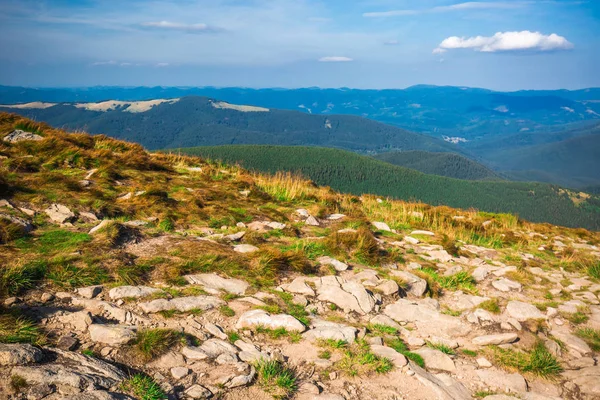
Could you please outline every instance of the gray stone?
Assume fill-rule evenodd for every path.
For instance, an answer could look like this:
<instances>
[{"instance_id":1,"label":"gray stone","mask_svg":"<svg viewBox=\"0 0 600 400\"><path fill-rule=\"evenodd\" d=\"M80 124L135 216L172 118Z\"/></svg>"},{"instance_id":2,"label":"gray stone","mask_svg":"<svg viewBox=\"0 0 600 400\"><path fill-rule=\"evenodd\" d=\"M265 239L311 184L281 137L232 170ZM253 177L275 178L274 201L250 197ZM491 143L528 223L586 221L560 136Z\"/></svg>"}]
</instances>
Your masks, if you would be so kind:
<instances>
[{"instance_id":1,"label":"gray stone","mask_svg":"<svg viewBox=\"0 0 600 400\"><path fill-rule=\"evenodd\" d=\"M184 356L189 360L203 360L209 358L207 354L203 350L198 347L185 346L187 347L183 347L181 351Z\"/></svg>"},{"instance_id":2,"label":"gray stone","mask_svg":"<svg viewBox=\"0 0 600 400\"><path fill-rule=\"evenodd\" d=\"M122 345L127 344L135 340L136 336L134 331L134 327L115 325L92 324L88 328L91 340L94 342L102 343L110 345Z\"/></svg>"},{"instance_id":3,"label":"gray stone","mask_svg":"<svg viewBox=\"0 0 600 400\"><path fill-rule=\"evenodd\" d=\"M200 385L196 384L184 391L185 395L193 399L209 399L213 395L211 391L208 389Z\"/></svg>"},{"instance_id":4,"label":"gray stone","mask_svg":"<svg viewBox=\"0 0 600 400\"><path fill-rule=\"evenodd\" d=\"M7 214L1 213L0 214L0 219L3 219L8 221L13 224L18 225L25 233L29 233L30 232L34 229L34 226L27 220L26 219Z\"/></svg>"},{"instance_id":5,"label":"gray stone","mask_svg":"<svg viewBox=\"0 0 600 400\"><path fill-rule=\"evenodd\" d=\"M70 351L74 350L79 344L79 339L75 337L67 335L62 335L59 339L56 346L60 349Z\"/></svg>"},{"instance_id":6,"label":"gray stone","mask_svg":"<svg viewBox=\"0 0 600 400\"><path fill-rule=\"evenodd\" d=\"M396 270L390 271L391 275L398 277L404 281L407 285L407 292L414 296L419 297L423 297L427 290L427 282L423 279L415 275L408 272Z\"/></svg>"},{"instance_id":7,"label":"gray stone","mask_svg":"<svg viewBox=\"0 0 600 400\"><path fill-rule=\"evenodd\" d=\"M318 220L314 217L309 215L305 221L305 225L312 226L320 226L320 224Z\"/></svg>"},{"instance_id":8,"label":"gray stone","mask_svg":"<svg viewBox=\"0 0 600 400\"><path fill-rule=\"evenodd\" d=\"M435 235L433 232L424 230L415 230L410 233L410 235L420 235L429 236L433 236Z\"/></svg>"},{"instance_id":9,"label":"gray stone","mask_svg":"<svg viewBox=\"0 0 600 400\"><path fill-rule=\"evenodd\" d=\"M322 265L329 265L333 266L336 270L337 271L344 271L348 269L348 265L340 261L335 259L328 256L322 256L317 259L318 262Z\"/></svg>"},{"instance_id":10,"label":"gray stone","mask_svg":"<svg viewBox=\"0 0 600 400\"><path fill-rule=\"evenodd\" d=\"M207 290L218 291L222 290L232 294L243 295L249 286L249 284L244 281L236 279L230 279L221 277L215 274L197 274L195 275L188 275L183 277L190 283L203 286Z\"/></svg>"},{"instance_id":11,"label":"gray stone","mask_svg":"<svg viewBox=\"0 0 600 400\"><path fill-rule=\"evenodd\" d=\"M386 279L376 286L375 289L376 289L385 295L393 295L398 294L400 289L398 285L395 281Z\"/></svg>"},{"instance_id":12,"label":"gray stone","mask_svg":"<svg viewBox=\"0 0 600 400\"><path fill-rule=\"evenodd\" d=\"M476 373L480 380L487 386L497 390L505 392L522 393L527 392L527 384L525 380L521 375L516 373L510 374L501 371L494 368L482 370L477 370Z\"/></svg>"},{"instance_id":13,"label":"gray stone","mask_svg":"<svg viewBox=\"0 0 600 400\"><path fill-rule=\"evenodd\" d=\"M231 353L235 354L237 352L237 348L229 343L219 339L209 339L203 343L199 348L210 358L214 359L223 354Z\"/></svg>"},{"instance_id":14,"label":"gray stone","mask_svg":"<svg viewBox=\"0 0 600 400\"><path fill-rule=\"evenodd\" d=\"M75 214L68 208L66 206L55 203L51 205L46 209L44 211L48 216L51 220L51 221L59 224L63 224L67 222L71 222L75 218Z\"/></svg>"},{"instance_id":15,"label":"gray stone","mask_svg":"<svg viewBox=\"0 0 600 400\"><path fill-rule=\"evenodd\" d=\"M144 303L139 304L140 309L146 313L156 313L162 311L175 310L181 312L185 312L196 309L203 310L209 310L226 304L224 301L218 298L210 296L191 296L189 297L181 297L168 300L166 299L159 299Z\"/></svg>"},{"instance_id":16,"label":"gray stone","mask_svg":"<svg viewBox=\"0 0 600 400\"><path fill-rule=\"evenodd\" d=\"M43 140L43 137L37 134L31 132L27 132L19 129L16 129L8 134L2 139L6 142L15 143L23 141L38 141Z\"/></svg>"},{"instance_id":17,"label":"gray stone","mask_svg":"<svg viewBox=\"0 0 600 400\"><path fill-rule=\"evenodd\" d=\"M185 367L172 367L170 371L172 376L177 380L181 379L187 376L190 372L189 368Z\"/></svg>"},{"instance_id":18,"label":"gray stone","mask_svg":"<svg viewBox=\"0 0 600 400\"><path fill-rule=\"evenodd\" d=\"M600 398L600 378L600 366L592 366L594 367L589 367L578 370L567 371L563 373L563 377L571 381L577 385L582 393L593 397L590 398Z\"/></svg>"},{"instance_id":19,"label":"gray stone","mask_svg":"<svg viewBox=\"0 0 600 400\"><path fill-rule=\"evenodd\" d=\"M372 224L377 230L391 232L391 230L389 226L384 222L373 221Z\"/></svg>"},{"instance_id":20,"label":"gray stone","mask_svg":"<svg viewBox=\"0 0 600 400\"><path fill-rule=\"evenodd\" d=\"M204 329L212 335L220 339L225 340L226 340L228 336L227 335L220 326L219 326L209 322L204 324Z\"/></svg>"},{"instance_id":21,"label":"gray stone","mask_svg":"<svg viewBox=\"0 0 600 400\"><path fill-rule=\"evenodd\" d=\"M259 249L258 247L248 244L242 244L234 246L234 251L240 253L244 254L247 253L252 253L258 251Z\"/></svg>"},{"instance_id":22,"label":"gray stone","mask_svg":"<svg viewBox=\"0 0 600 400\"><path fill-rule=\"evenodd\" d=\"M507 314L512 317L519 321L525 321L529 319L544 319L545 315L538 309L534 306L530 304L518 301L510 301L507 306L506 309Z\"/></svg>"},{"instance_id":23,"label":"gray stone","mask_svg":"<svg viewBox=\"0 0 600 400\"><path fill-rule=\"evenodd\" d=\"M327 339L344 341L348 343L353 343L356 337L357 329L353 327L319 319L313 319L311 322L311 329L302 335L307 339L312 340Z\"/></svg>"},{"instance_id":24,"label":"gray stone","mask_svg":"<svg viewBox=\"0 0 600 400\"><path fill-rule=\"evenodd\" d=\"M88 326L92 324L92 319L91 314L87 311L81 311L77 312L71 313L58 317L58 319L61 323L69 325L77 331L82 332L87 332Z\"/></svg>"},{"instance_id":25,"label":"gray stone","mask_svg":"<svg viewBox=\"0 0 600 400\"><path fill-rule=\"evenodd\" d=\"M294 279L291 283L281 285L282 289L288 292L308 296L315 296L315 292L310 286L306 284L306 277L299 277Z\"/></svg>"},{"instance_id":26,"label":"gray stone","mask_svg":"<svg viewBox=\"0 0 600 400\"><path fill-rule=\"evenodd\" d=\"M6 366L25 365L27 364L40 362L43 358L43 354L41 350L29 344L0 344L0 366Z\"/></svg>"},{"instance_id":27,"label":"gray stone","mask_svg":"<svg viewBox=\"0 0 600 400\"><path fill-rule=\"evenodd\" d=\"M370 346L371 352L380 357L386 358L390 360L396 368L401 368L408 364L407 358L393 349L382 345L375 344Z\"/></svg>"},{"instance_id":28,"label":"gray stone","mask_svg":"<svg viewBox=\"0 0 600 400\"><path fill-rule=\"evenodd\" d=\"M414 374L415 378L423 385L435 392L437 400L469 400L472 398L470 392L466 389L464 385L446 374L440 374L434 375L426 371L422 368L410 361L410 369Z\"/></svg>"},{"instance_id":29,"label":"gray stone","mask_svg":"<svg viewBox=\"0 0 600 400\"><path fill-rule=\"evenodd\" d=\"M244 313L238 320L236 324L236 329L242 329L247 328L252 329L260 326L266 328L275 330L276 329L283 328L291 332L304 332L307 328L299 321L290 315L282 314L272 315L263 310L258 309L256 310L251 310Z\"/></svg>"},{"instance_id":30,"label":"gray stone","mask_svg":"<svg viewBox=\"0 0 600 400\"><path fill-rule=\"evenodd\" d=\"M28 388L27 393L27 400L40 400L54 393L56 388L46 383L34 385Z\"/></svg>"},{"instance_id":31,"label":"gray stone","mask_svg":"<svg viewBox=\"0 0 600 400\"><path fill-rule=\"evenodd\" d=\"M102 220L99 224L89 230L88 234L93 234L110 225L115 222L112 220Z\"/></svg>"},{"instance_id":32,"label":"gray stone","mask_svg":"<svg viewBox=\"0 0 600 400\"><path fill-rule=\"evenodd\" d=\"M87 299L93 299L103 291L103 286L99 285L94 285L96 286L92 286L84 287L76 289L76 293L80 296Z\"/></svg>"},{"instance_id":33,"label":"gray stone","mask_svg":"<svg viewBox=\"0 0 600 400\"><path fill-rule=\"evenodd\" d=\"M423 359L427 368L432 369L450 372L456 371L456 367L452 359L446 354L438 350L429 348L421 348L423 349L416 350L415 353L419 354Z\"/></svg>"},{"instance_id":34,"label":"gray stone","mask_svg":"<svg viewBox=\"0 0 600 400\"><path fill-rule=\"evenodd\" d=\"M504 334L498 334L475 337L472 341L473 344L482 346L491 345L497 345L511 343L515 342L518 338L518 335L515 333L506 333Z\"/></svg>"},{"instance_id":35,"label":"gray stone","mask_svg":"<svg viewBox=\"0 0 600 400\"><path fill-rule=\"evenodd\" d=\"M512 290L520 291L522 290L522 286L520 283L509 280L510 279L502 278L504 279L497 280L492 282L492 286L498 290L504 292L508 292Z\"/></svg>"},{"instance_id":36,"label":"gray stone","mask_svg":"<svg viewBox=\"0 0 600 400\"><path fill-rule=\"evenodd\" d=\"M109 291L109 297L113 300L128 298L140 298L150 296L156 293L161 293L162 290L145 286L121 286L113 288Z\"/></svg>"}]
</instances>

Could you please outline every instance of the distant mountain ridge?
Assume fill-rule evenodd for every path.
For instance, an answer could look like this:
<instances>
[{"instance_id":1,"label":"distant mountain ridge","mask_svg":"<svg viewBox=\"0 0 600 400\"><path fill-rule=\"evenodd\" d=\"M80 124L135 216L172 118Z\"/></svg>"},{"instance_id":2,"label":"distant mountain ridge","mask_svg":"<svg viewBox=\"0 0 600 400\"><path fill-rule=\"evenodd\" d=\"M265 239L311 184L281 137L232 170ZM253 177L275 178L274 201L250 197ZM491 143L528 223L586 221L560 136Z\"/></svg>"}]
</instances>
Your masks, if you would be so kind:
<instances>
[{"instance_id":1,"label":"distant mountain ridge","mask_svg":"<svg viewBox=\"0 0 600 400\"><path fill-rule=\"evenodd\" d=\"M34 104L28 108L0 107L2 111L15 112L27 117L71 130L85 130L91 133L103 134L139 143L150 149L228 144L259 144L308 145L343 148L355 151L370 152L394 150L456 151L456 146L439 139L405 130L360 117L349 115L312 115L296 111L272 109L226 103L203 97L189 96L174 100L162 100L155 104L148 102L131 103L114 101L86 104Z\"/></svg>"}]
</instances>

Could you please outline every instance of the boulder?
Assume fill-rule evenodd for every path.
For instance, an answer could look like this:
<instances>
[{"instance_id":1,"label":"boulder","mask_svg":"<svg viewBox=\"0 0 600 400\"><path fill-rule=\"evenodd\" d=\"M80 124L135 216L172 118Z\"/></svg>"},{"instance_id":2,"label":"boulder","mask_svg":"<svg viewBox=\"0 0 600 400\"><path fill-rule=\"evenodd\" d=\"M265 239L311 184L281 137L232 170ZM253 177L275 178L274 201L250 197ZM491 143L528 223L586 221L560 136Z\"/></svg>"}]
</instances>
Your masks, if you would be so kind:
<instances>
[{"instance_id":1,"label":"boulder","mask_svg":"<svg viewBox=\"0 0 600 400\"><path fill-rule=\"evenodd\" d=\"M194 309L207 310L226 305L225 301L215 297L209 296L190 296L188 297L181 297L168 300L169 299L160 299L138 304L141 310L146 313L156 313L162 311L175 310L181 312L187 312Z\"/></svg>"},{"instance_id":2,"label":"boulder","mask_svg":"<svg viewBox=\"0 0 600 400\"><path fill-rule=\"evenodd\" d=\"M344 271L348 269L348 265L342 262L328 256L322 256L317 259L318 262L322 265L329 265L333 266L336 270L337 271Z\"/></svg>"},{"instance_id":3,"label":"boulder","mask_svg":"<svg viewBox=\"0 0 600 400\"><path fill-rule=\"evenodd\" d=\"M235 354L238 350L236 347L229 343L222 340L213 338L205 341L199 348L204 353L210 358L215 359L223 354Z\"/></svg>"},{"instance_id":4,"label":"boulder","mask_svg":"<svg viewBox=\"0 0 600 400\"><path fill-rule=\"evenodd\" d=\"M184 392L186 396L192 399L199 399L197 400L204 399L209 399L213 395L211 391L208 389L198 384L194 384L194 385L185 390L185 392Z\"/></svg>"},{"instance_id":5,"label":"boulder","mask_svg":"<svg viewBox=\"0 0 600 400\"><path fill-rule=\"evenodd\" d=\"M391 230L389 226L384 222L373 221L372 224L377 230L391 232Z\"/></svg>"},{"instance_id":6,"label":"boulder","mask_svg":"<svg viewBox=\"0 0 600 400\"><path fill-rule=\"evenodd\" d=\"M11 223L18 226L22 232L28 233L32 231L34 227L28 220L8 214L2 213L0 213L0 219L3 219L10 222Z\"/></svg>"},{"instance_id":7,"label":"boulder","mask_svg":"<svg viewBox=\"0 0 600 400\"><path fill-rule=\"evenodd\" d=\"M414 363L410 361L410 369L416 374L414 375L421 384L436 393L436 400L468 400L472 399L470 392L463 384L446 374L439 374L435 375L428 372Z\"/></svg>"},{"instance_id":8,"label":"boulder","mask_svg":"<svg viewBox=\"0 0 600 400\"><path fill-rule=\"evenodd\" d=\"M311 322L311 329L302 335L309 340L317 340L322 339L341 340L349 343L353 343L355 339L358 330L356 328L349 326L319 319L313 319Z\"/></svg>"},{"instance_id":9,"label":"boulder","mask_svg":"<svg viewBox=\"0 0 600 400\"><path fill-rule=\"evenodd\" d=\"M405 271L395 270L391 270L390 274L401 279L405 282L407 286L406 290L410 294L417 297L423 297L427 290L427 282L423 279L415 275Z\"/></svg>"},{"instance_id":10,"label":"boulder","mask_svg":"<svg viewBox=\"0 0 600 400\"><path fill-rule=\"evenodd\" d=\"M20 366L28 364L40 362L43 358L43 354L41 350L29 344L4 344L0 343L0 366Z\"/></svg>"},{"instance_id":11,"label":"boulder","mask_svg":"<svg viewBox=\"0 0 600 400\"><path fill-rule=\"evenodd\" d=\"M56 223L61 224L72 221L75 217L75 215L70 209L63 205L58 204L54 203L56 204L52 204L46 209L44 211L48 216L52 222Z\"/></svg>"},{"instance_id":12,"label":"boulder","mask_svg":"<svg viewBox=\"0 0 600 400\"><path fill-rule=\"evenodd\" d=\"M476 373L480 380L487 386L499 391L517 393L523 393L527 392L527 384L524 378L519 374L515 373L511 374L503 372L494 368L491 368L483 370L477 370Z\"/></svg>"},{"instance_id":13,"label":"boulder","mask_svg":"<svg viewBox=\"0 0 600 400\"><path fill-rule=\"evenodd\" d=\"M438 350L426 347L415 351L415 353L419 354L423 359L427 368L432 369L450 372L457 371L453 360L446 354Z\"/></svg>"},{"instance_id":14,"label":"boulder","mask_svg":"<svg viewBox=\"0 0 600 400\"><path fill-rule=\"evenodd\" d=\"M112 300L116 300L126 298L140 298L150 296L156 293L161 293L162 290L145 286L121 286L113 288L109 292L109 296Z\"/></svg>"},{"instance_id":15,"label":"boulder","mask_svg":"<svg viewBox=\"0 0 600 400\"><path fill-rule=\"evenodd\" d=\"M375 288L383 294L386 295L393 295L398 294L400 289L398 284L394 281L385 279L387 280L382 280Z\"/></svg>"},{"instance_id":16,"label":"boulder","mask_svg":"<svg viewBox=\"0 0 600 400\"><path fill-rule=\"evenodd\" d=\"M249 284L242 280L223 278L216 274L198 274L194 275L188 275L183 277L190 283L202 286L209 292L218 292L222 290L228 293L239 295L243 295L249 286Z\"/></svg>"},{"instance_id":17,"label":"boulder","mask_svg":"<svg viewBox=\"0 0 600 400\"><path fill-rule=\"evenodd\" d=\"M93 324L88 327L91 340L94 342L102 343L110 345L122 345L127 344L136 339L136 334L134 331L135 327L116 325Z\"/></svg>"},{"instance_id":18,"label":"boulder","mask_svg":"<svg viewBox=\"0 0 600 400\"><path fill-rule=\"evenodd\" d=\"M2 139L6 142L15 143L23 141L38 141L43 140L43 137L35 133L29 132L24 131L19 129L16 129L8 134Z\"/></svg>"},{"instance_id":19,"label":"boulder","mask_svg":"<svg viewBox=\"0 0 600 400\"><path fill-rule=\"evenodd\" d=\"M320 224L318 220L314 217L309 215L305 221L305 225L312 226L320 226Z\"/></svg>"},{"instance_id":20,"label":"boulder","mask_svg":"<svg viewBox=\"0 0 600 400\"><path fill-rule=\"evenodd\" d=\"M515 333L506 333L504 334L498 334L475 337L472 341L473 344L481 346L492 345L499 345L503 344L512 343L518 339L518 335Z\"/></svg>"},{"instance_id":21,"label":"boulder","mask_svg":"<svg viewBox=\"0 0 600 400\"><path fill-rule=\"evenodd\" d=\"M544 319L545 315L537 308L530 304L518 301L510 301L507 305L506 310L507 314L512 317L521 322L531 319Z\"/></svg>"},{"instance_id":22,"label":"boulder","mask_svg":"<svg viewBox=\"0 0 600 400\"><path fill-rule=\"evenodd\" d=\"M291 283L281 285L281 288L287 292L308 296L315 296L315 291L306 283L306 279L303 277L299 277L294 279Z\"/></svg>"},{"instance_id":23,"label":"boulder","mask_svg":"<svg viewBox=\"0 0 600 400\"><path fill-rule=\"evenodd\" d=\"M492 282L492 286L498 290L504 292L508 292L512 290L519 291L523 290L522 289L522 285L520 283L504 278L503 279L497 280Z\"/></svg>"},{"instance_id":24,"label":"boulder","mask_svg":"<svg viewBox=\"0 0 600 400\"><path fill-rule=\"evenodd\" d=\"M92 299L99 295L103 290L103 286L99 285L94 285L96 286L92 286L84 287L76 289L76 293L80 296L87 299Z\"/></svg>"},{"instance_id":25,"label":"boulder","mask_svg":"<svg viewBox=\"0 0 600 400\"><path fill-rule=\"evenodd\" d=\"M389 347L381 345L371 345L370 348L371 352L380 357L389 359L393 363L396 368L401 368L408 364L407 358L393 349Z\"/></svg>"},{"instance_id":26,"label":"boulder","mask_svg":"<svg viewBox=\"0 0 600 400\"><path fill-rule=\"evenodd\" d=\"M92 324L92 318L91 314L87 311L81 311L67 314L58 317L58 319L61 323L70 325L75 330L81 332L87 332L88 326Z\"/></svg>"},{"instance_id":27,"label":"boulder","mask_svg":"<svg viewBox=\"0 0 600 400\"><path fill-rule=\"evenodd\" d=\"M263 310L258 309L256 310L251 310L244 313L238 320L236 324L236 329L238 329L262 327L274 330L283 328L291 332L304 332L307 328L299 321L290 315L282 314L272 315Z\"/></svg>"},{"instance_id":28,"label":"boulder","mask_svg":"<svg viewBox=\"0 0 600 400\"><path fill-rule=\"evenodd\" d=\"M563 377L571 381L576 384L581 392L593 398L600 398L600 378L600 366L593 366L577 370L571 370L563 373Z\"/></svg>"},{"instance_id":29,"label":"boulder","mask_svg":"<svg viewBox=\"0 0 600 400\"><path fill-rule=\"evenodd\" d=\"M258 247L248 244L242 244L234 246L234 251L240 253L244 254L247 253L252 253L258 251L259 249Z\"/></svg>"}]
</instances>

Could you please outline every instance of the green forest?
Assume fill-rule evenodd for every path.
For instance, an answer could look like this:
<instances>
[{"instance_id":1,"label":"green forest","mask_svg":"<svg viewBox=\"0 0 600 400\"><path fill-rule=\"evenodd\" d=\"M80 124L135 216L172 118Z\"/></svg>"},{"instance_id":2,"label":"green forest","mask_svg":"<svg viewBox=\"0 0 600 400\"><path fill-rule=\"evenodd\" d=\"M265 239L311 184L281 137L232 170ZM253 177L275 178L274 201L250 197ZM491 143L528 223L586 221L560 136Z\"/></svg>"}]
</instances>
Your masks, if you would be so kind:
<instances>
[{"instance_id":1,"label":"green forest","mask_svg":"<svg viewBox=\"0 0 600 400\"><path fill-rule=\"evenodd\" d=\"M424 173L449 177L459 179L472 180L501 179L500 176L490 169L483 165L460 155L453 153L417 151L393 151L375 155L374 157L380 160L396 165L417 170Z\"/></svg>"},{"instance_id":2,"label":"green forest","mask_svg":"<svg viewBox=\"0 0 600 400\"><path fill-rule=\"evenodd\" d=\"M600 230L600 200L596 195L576 205L567 192L554 185L540 183L497 181L470 181L430 175L343 150L298 146L239 145L184 148L172 151L238 164L248 169L273 173L282 170L300 174L321 185L326 185L343 192L358 194L368 193L400 199L419 201L434 205L446 205L465 209L472 208L490 212L511 212L529 221L543 222L572 227L584 227L595 230Z\"/></svg>"}]
</instances>

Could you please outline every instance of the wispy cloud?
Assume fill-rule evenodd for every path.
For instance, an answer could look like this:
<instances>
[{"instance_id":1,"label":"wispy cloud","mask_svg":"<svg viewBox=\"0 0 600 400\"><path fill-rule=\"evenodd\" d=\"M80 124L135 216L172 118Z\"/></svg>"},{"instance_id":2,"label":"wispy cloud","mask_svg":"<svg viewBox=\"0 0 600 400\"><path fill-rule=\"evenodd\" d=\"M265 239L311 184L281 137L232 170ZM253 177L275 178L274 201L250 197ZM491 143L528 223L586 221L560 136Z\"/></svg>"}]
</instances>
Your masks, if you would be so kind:
<instances>
[{"instance_id":1,"label":"wispy cloud","mask_svg":"<svg viewBox=\"0 0 600 400\"><path fill-rule=\"evenodd\" d=\"M532 3L531 1L513 1L511 2L505 1L499 2L465 2L452 5L435 7L422 9L406 9L371 12L364 13L362 17L373 18L379 18L392 17L407 16L430 13L439 13L466 10L477 10L500 9L509 9L520 8Z\"/></svg>"},{"instance_id":2,"label":"wispy cloud","mask_svg":"<svg viewBox=\"0 0 600 400\"><path fill-rule=\"evenodd\" d=\"M103 66L111 65L115 65L119 64L117 62L113 60L108 60L110 61L100 61L94 62L89 65L94 66Z\"/></svg>"},{"instance_id":3,"label":"wispy cloud","mask_svg":"<svg viewBox=\"0 0 600 400\"><path fill-rule=\"evenodd\" d=\"M210 26L204 23L190 24L181 23L166 21L158 21L156 22L145 22L140 24L142 27L150 29L163 30L177 31L189 33L212 33L217 32L222 30L221 28Z\"/></svg>"},{"instance_id":4,"label":"wispy cloud","mask_svg":"<svg viewBox=\"0 0 600 400\"><path fill-rule=\"evenodd\" d=\"M353 59L348 57L340 56L326 56L328 57L323 57L318 60L320 62L349 62L353 61Z\"/></svg>"},{"instance_id":5,"label":"wispy cloud","mask_svg":"<svg viewBox=\"0 0 600 400\"><path fill-rule=\"evenodd\" d=\"M574 48L573 44L564 37L553 33L549 35L545 35L539 32L523 31L518 32L499 32L490 37L483 36L469 37L461 37L455 36L449 37L442 41L438 47L432 51L435 54L441 54L453 49L472 49L476 51L483 52L530 51L547 51L566 50Z\"/></svg>"},{"instance_id":6,"label":"wispy cloud","mask_svg":"<svg viewBox=\"0 0 600 400\"><path fill-rule=\"evenodd\" d=\"M387 40L389 41L385 41L383 44L387 46L394 46L399 45L399 41L397 40Z\"/></svg>"}]
</instances>

